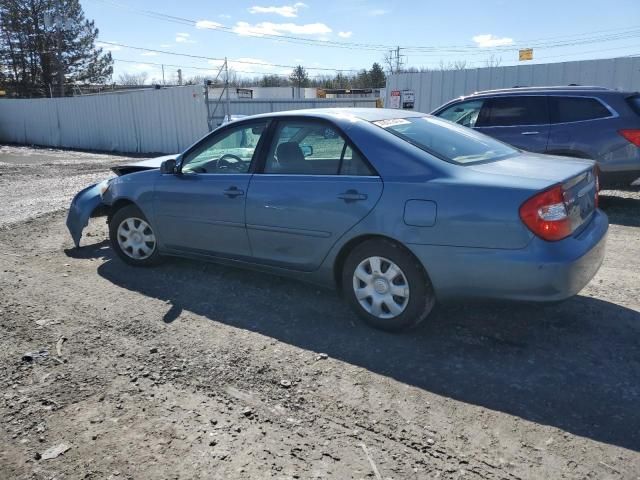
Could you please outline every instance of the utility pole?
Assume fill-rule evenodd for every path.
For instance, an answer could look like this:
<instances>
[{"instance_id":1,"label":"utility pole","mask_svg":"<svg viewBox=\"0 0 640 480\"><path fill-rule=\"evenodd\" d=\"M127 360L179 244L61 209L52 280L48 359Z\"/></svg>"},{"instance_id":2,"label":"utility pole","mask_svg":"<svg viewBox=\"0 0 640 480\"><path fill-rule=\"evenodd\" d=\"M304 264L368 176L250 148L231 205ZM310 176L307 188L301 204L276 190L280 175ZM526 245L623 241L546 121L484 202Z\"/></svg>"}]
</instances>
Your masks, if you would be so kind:
<instances>
[{"instance_id":1,"label":"utility pole","mask_svg":"<svg viewBox=\"0 0 640 480\"><path fill-rule=\"evenodd\" d=\"M213 131L212 122L212 118L210 110L209 97L209 82L205 77L204 82L204 92L205 102L207 113L207 122L209 131Z\"/></svg>"},{"instance_id":2,"label":"utility pole","mask_svg":"<svg viewBox=\"0 0 640 480\"><path fill-rule=\"evenodd\" d=\"M225 79L226 101L226 112L227 120L231 122L230 104L229 81L229 77L228 64L227 57L225 57L224 67L225 69Z\"/></svg>"},{"instance_id":3,"label":"utility pole","mask_svg":"<svg viewBox=\"0 0 640 480\"><path fill-rule=\"evenodd\" d=\"M164 65L163 63L161 67L162 69L162 83L164 87L165 85L165 78Z\"/></svg>"},{"instance_id":4,"label":"utility pole","mask_svg":"<svg viewBox=\"0 0 640 480\"><path fill-rule=\"evenodd\" d=\"M62 3L60 0L57 5L56 12L54 18L54 22L56 30L57 68L58 96L63 98L65 95L63 55L63 36L65 23L65 19L63 16L62 7Z\"/></svg>"},{"instance_id":5,"label":"utility pole","mask_svg":"<svg viewBox=\"0 0 640 480\"><path fill-rule=\"evenodd\" d=\"M405 57L400 53L403 48L398 45L396 48L389 51L389 57L388 63L391 73L399 73L403 65L402 57ZM394 65L395 62L395 67Z\"/></svg>"}]
</instances>

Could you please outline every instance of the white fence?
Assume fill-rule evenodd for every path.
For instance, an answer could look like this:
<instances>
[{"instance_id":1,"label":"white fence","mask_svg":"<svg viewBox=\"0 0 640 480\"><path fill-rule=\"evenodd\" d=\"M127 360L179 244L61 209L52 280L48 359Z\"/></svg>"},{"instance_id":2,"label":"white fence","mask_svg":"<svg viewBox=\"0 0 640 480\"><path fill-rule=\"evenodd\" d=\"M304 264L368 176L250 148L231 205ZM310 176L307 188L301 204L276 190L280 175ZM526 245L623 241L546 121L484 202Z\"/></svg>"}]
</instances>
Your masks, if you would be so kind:
<instances>
[{"instance_id":1,"label":"white fence","mask_svg":"<svg viewBox=\"0 0 640 480\"><path fill-rule=\"evenodd\" d=\"M46 146L124 152L164 152L171 153L181 151L207 132L206 111L202 90L199 86L64 98L44 99L12 99L0 100L0 142L41 145Z\"/></svg>"},{"instance_id":2,"label":"white fence","mask_svg":"<svg viewBox=\"0 0 640 480\"><path fill-rule=\"evenodd\" d=\"M622 90L635 91L640 90L640 57L621 57L609 59L578 61L544 64L524 64L512 66L444 71L433 71L417 73L404 73L391 75L388 79L386 105L389 105L389 97L392 90L413 90L415 94L415 105L414 110L428 113L450 100L463 95L467 95L477 91L518 86L547 86L576 84L580 85L599 86Z\"/></svg>"},{"instance_id":3,"label":"white fence","mask_svg":"<svg viewBox=\"0 0 640 480\"><path fill-rule=\"evenodd\" d=\"M352 99L338 98L334 99L268 99L234 100L230 101L230 110L232 115L251 115L274 112L292 110L320 108L347 108L351 107L370 108L376 108L376 98L356 98ZM217 125L221 124L224 117L224 100L219 103L210 100L210 111L211 125ZM217 111L216 104L218 105Z\"/></svg>"},{"instance_id":4,"label":"white fence","mask_svg":"<svg viewBox=\"0 0 640 480\"><path fill-rule=\"evenodd\" d=\"M155 90L148 90L67 98L41 99L0 99L0 142L119 152L164 153L175 153L183 150L208 132L207 110L202 85ZM376 107L375 99L297 99L281 100L231 100L231 115L246 115L304 108L335 107ZM225 104L221 102L215 116L213 125L221 124ZM215 107L215 102L210 102L211 115Z\"/></svg>"}]
</instances>

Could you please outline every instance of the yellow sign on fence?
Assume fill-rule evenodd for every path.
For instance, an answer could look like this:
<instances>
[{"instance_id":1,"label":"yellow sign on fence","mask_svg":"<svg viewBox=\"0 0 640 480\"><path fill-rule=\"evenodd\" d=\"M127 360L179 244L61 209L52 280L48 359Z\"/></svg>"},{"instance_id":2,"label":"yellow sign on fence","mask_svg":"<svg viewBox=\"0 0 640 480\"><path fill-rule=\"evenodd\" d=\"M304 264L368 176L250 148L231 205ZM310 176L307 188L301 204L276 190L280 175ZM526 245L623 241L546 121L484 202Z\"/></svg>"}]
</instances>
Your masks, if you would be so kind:
<instances>
[{"instance_id":1,"label":"yellow sign on fence","mask_svg":"<svg viewBox=\"0 0 640 480\"><path fill-rule=\"evenodd\" d=\"M525 49L520 49L519 52L519 60L522 61L533 60L533 50L532 48L529 48Z\"/></svg>"}]
</instances>

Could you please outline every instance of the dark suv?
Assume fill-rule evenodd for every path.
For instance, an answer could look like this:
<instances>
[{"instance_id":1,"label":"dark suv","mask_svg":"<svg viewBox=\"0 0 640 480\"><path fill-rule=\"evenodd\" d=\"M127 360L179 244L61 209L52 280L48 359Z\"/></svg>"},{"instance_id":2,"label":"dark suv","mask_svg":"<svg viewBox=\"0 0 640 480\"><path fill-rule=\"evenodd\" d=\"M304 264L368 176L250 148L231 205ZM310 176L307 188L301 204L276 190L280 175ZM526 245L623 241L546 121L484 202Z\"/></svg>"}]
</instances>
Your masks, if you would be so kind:
<instances>
[{"instance_id":1,"label":"dark suv","mask_svg":"<svg viewBox=\"0 0 640 480\"><path fill-rule=\"evenodd\" d=\"M555 155L592 159L597 161L600 169L600 180L602 185L629 184L640 177L640 94L618 91L597 87L527 87L485 91L451 101L434 111L433 115L480 131L524 150Z\"/></svg>"}]
</instances>

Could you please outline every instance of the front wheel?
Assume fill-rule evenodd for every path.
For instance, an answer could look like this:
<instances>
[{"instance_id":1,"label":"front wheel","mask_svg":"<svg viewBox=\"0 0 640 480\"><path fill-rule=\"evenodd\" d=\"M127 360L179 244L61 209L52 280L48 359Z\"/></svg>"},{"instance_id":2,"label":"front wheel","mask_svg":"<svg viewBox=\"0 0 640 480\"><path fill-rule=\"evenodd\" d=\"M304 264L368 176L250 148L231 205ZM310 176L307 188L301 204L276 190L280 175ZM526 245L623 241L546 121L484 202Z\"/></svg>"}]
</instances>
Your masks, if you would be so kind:
<instances>
[{"instance_id":1,"label":"front wheel","mask_svg":"<svg viewBox=\"0 0 640 480\"><path fill-rule=\"evenodd\" d=\"M382 239L373 239L360 244L350 253L345 262L342 274L342 283L343 295L359 316L373 327L389 331L398 331L417 325L429 315L435 304L435 296L430 282L422 266L414 256L396 243Z\"/></svg>"},{"instance_id":2,"label":"front wheel","mask_svg":"<svg viewBox=\"0 0 640 480\"><path fill-rule=\"evenodd\" d=\"M137 266L148 266L157 264L160 260L156 235L151 225L141 211L135 205L129 205L118 210L111 218L109 224L110 241L113 249L126 263Z\"/></svg>"}]
</instances>

